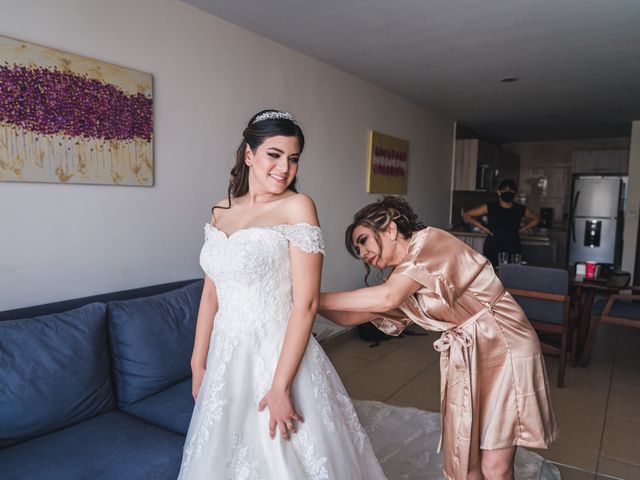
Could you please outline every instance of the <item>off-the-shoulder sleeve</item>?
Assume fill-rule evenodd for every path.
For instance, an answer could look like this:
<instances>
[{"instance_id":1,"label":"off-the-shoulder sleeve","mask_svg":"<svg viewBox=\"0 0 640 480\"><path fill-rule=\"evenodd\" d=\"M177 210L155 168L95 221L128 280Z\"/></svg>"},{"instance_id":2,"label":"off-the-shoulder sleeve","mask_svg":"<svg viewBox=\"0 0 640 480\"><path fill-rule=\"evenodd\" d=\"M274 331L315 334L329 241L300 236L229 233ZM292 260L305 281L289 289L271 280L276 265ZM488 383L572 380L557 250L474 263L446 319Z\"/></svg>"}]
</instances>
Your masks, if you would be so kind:
<instances>
[{"instance_id":1,"label":"off-the-shoulder sleeve","mask_svg":"<svg viewBox=\"0 0 640 480\"><path fill-rule=\"evenodd\" d=\"M317 226L304 223L298 223L300 224L286 225L280 225L273 228L278 231L294 246L307 253L318 253L325 254L325 245L321 229Z\"/></svg>"}]
</instances>

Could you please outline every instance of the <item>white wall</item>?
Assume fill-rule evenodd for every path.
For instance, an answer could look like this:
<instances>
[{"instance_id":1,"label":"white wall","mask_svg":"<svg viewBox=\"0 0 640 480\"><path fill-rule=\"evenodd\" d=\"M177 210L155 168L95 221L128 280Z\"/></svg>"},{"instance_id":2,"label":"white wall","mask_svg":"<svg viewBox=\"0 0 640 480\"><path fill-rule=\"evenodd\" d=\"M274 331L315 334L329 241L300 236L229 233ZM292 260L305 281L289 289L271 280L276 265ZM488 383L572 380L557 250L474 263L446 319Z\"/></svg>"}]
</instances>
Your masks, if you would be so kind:
<instances>
[{"instance_id":1,"label":"white wall","mask_svg":"<svg viewBox=\"0 0 640 480\"><path fill-rule=\"evenodd\" d=\"M251 114L266 107L293 111L309 140L301 161L300 188L316 200L328 245L323 281L324 289L349 288L361 283L362 268L343 251L343 230L355 210L376 197L365 193L367 131L372 128L411 141L409 199L427 223L444 227L448 218L453 129L453 121L326 65L175 0L0 0L0 34L154 74L155 131L155 184L154 188L20 183L0 183L0 310L201 276L197 261L210 206L225 195L228 174L242 129Z\"/></svg>"}]
</instances>

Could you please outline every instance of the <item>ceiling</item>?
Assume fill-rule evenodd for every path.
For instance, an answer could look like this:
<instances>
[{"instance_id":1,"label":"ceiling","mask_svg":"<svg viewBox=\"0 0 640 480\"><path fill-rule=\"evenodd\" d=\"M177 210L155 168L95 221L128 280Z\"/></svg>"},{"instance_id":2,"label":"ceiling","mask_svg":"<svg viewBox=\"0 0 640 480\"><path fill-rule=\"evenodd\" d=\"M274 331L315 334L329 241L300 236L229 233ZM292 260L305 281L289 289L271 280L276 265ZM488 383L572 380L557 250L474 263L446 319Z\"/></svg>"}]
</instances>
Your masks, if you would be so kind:
<instances>
[{"instance_id":1,"label":"ceiling","mask_svg":"<svg viewBox=\"0 0 640 480\"><path fill-rule=\"evenodd\" d=\"M630 136L630 121L640 118L640 0L185 0L189 4L281 44L306 54L443 114L493 140L504 142ZM508 83L500 82L505 77L516 77L519 81Z\"/></svg>"}]
</instances>

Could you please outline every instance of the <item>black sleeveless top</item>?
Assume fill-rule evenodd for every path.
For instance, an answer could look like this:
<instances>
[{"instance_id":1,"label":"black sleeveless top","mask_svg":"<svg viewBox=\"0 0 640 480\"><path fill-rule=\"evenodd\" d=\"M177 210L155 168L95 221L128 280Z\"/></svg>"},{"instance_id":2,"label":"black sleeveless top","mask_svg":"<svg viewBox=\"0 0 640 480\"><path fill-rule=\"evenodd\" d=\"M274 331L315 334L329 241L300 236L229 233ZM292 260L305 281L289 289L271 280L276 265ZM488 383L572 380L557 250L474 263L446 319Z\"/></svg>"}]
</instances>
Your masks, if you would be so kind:
<instances>
[{"instance_id":1,"label":"black sleeveless top","mask_svg":"<svg viewBox=\"0 0 640 480\"><path fill-rule=\"evenodd\" d=\"M498 265L498 252L521 253L521 249L519 231L522 219L525 213L526 209L525 205L514 203L511 208L502 208L498 201L487 203L487 210L488 228L493 234L493 236L488 236L485 241L483 253L494 265Z\"/></svg>"}]
</instances>

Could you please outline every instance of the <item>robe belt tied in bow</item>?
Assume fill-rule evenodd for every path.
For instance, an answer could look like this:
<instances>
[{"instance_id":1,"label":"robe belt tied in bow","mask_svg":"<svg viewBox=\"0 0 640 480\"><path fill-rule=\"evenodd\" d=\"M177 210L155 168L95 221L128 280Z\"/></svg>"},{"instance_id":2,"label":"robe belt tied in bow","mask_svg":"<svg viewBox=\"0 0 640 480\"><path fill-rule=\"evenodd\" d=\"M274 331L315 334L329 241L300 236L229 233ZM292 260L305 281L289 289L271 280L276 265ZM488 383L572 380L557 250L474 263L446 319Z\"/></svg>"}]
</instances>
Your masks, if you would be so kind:
<instances>
[{"instance_id":1,"label":"robe belt tied in bow","mask_svg":"<svg viewBox=\"0 0 640 480\"><path fill-rule=\"evenodd\" d=\"M438 453L442 447L445 429L445 417L448 404L455 405L459 419L456 429L454 441L449 444L453 446L454 452L445 452L445 470L453 469L455 479L466 479L469 465L477 461L477 452L471 452L471 443L473 419L471 383L469 364L469 349L473 344L473 336L467 331L467 327L475 322L483 315L488 312L493 313L493 308L502 298L507 290L503 290L489 303L477 301L482 308L474 315L459 325L443 332L440 338L434 342L434 349L441 353L440 369L441 373L441 403L440 408L441 432ZM452 375L458 377L462 375L463 381L449 381ZM453 465L447 465L447 457L453 459Z\"/></svg>"}]
</instances>

